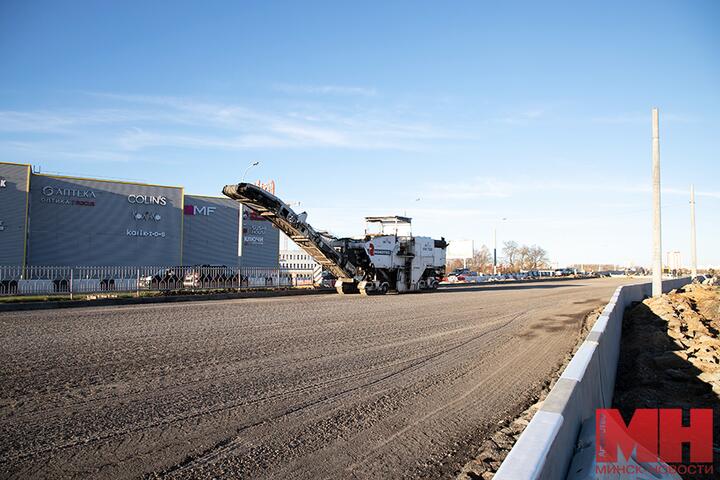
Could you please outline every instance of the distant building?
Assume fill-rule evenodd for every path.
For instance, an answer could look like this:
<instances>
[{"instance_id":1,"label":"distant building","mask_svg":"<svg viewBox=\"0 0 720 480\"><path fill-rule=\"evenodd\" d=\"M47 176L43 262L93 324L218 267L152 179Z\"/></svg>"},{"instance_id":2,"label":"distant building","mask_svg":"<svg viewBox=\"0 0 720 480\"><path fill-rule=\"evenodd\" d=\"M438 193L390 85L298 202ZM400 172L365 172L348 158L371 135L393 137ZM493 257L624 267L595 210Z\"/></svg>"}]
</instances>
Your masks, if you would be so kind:
<instances>
[{"instance_id":1,"label":"distant building","mask_svg":"<svg viewBox=\"0 0 720 480\"><path fill-rule=\"evenodd\" d=\"M680 251L667 251L666 254L666 268L670 270L670 271L675 270L679 270L682 268L682 264Z\"/></svg>"},{"instance_id":2,"label":"distant building","mask_svg":"<svg viewBox=\"0 0 720 480\"><path fill-rule=\"evenodd\" d=\"M292 250L281 250L279 254L279 263L281 271L285 271L291 279L293 285L311 285L313 282L313 274L315 270L319 265L310 255L303 251L291 249Z\"/></svg>"},{"instance_id":3,"label":"distant building","mask_svg":"<svg viewBox=\"0 0 720 480\"><path fill-rule=\"evenodd\" d=\"M280 268L292 271L312 271L315 267L319 265L309 254L301 250L281 250L279 254L279 262Z\"/></svg>"},{"instance_id":4,"label":"distant building","mask_svg":"<svg viewBox=\"0 0 720 480\"><path fill-rule=\"evenodd\" d=\"M279 230L264 218L228 198L186 195L183 187L34 173L30 165L0 162L0 266L113 266L117 267L144 266L213 265L278 268ZM261 187L274 189L274 181Z\"/></svg>"}]
</instances>

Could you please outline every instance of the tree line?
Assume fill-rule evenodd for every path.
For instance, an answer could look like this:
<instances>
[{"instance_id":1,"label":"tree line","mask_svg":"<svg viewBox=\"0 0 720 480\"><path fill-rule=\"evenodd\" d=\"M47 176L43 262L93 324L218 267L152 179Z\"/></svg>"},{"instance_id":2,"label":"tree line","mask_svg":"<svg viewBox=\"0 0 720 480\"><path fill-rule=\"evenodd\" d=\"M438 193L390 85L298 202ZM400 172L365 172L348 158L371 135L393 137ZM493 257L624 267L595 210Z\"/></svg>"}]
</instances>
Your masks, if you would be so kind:
<instances>
[{"instance_id":1,"label":"tree line","mask_svg":"<svg viewBox=\"0 0 720 480\"><path fill-rule=\"evenodd\" d=\"M501 250L502 254L498 259L498 272L503 273L511 273L549 268L549 259L546 250L539 246L535 245L521 245L514 241L505 241ZM447 270L451 271L457 268L461 268L466 264L469 270L487 274L493 273L493 253L486 245L482 245L480 248L475 250L473 257L465 261L458 259L448 261Z\"/></svg>"}]
</instances>

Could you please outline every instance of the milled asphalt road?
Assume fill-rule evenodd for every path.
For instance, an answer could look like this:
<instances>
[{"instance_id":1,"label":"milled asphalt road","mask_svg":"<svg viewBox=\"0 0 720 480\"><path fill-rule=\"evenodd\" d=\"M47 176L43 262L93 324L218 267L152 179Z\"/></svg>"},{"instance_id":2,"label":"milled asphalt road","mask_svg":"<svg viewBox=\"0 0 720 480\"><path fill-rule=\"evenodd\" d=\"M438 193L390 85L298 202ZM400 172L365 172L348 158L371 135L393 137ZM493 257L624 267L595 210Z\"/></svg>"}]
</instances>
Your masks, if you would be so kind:
<instances>
[{"instance_id":1,"label":"milled asphalt road","mask_svg":"<svg viewBox=\"0 0 720 480\"><path fill-rule=\"evenodd\" d=\"M433 293L378 297L328 295L6 313L0 314L0 476L7 478L133 478L142 477L193 478L344 478L449 477L471 458L480 442L500 421L518 414L535 396L575 344L584 314L607 301L622 279L597 279L572 281L455 288Z\"/></svg>"}]
</instances>

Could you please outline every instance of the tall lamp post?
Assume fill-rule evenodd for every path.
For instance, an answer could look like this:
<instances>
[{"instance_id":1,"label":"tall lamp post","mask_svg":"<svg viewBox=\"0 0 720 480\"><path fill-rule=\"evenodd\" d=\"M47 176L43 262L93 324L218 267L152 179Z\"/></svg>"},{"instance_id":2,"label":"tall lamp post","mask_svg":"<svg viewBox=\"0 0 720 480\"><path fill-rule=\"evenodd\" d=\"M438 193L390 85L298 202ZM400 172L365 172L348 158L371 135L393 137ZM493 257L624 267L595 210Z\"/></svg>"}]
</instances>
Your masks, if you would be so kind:
<instances>
[{"instance_id":1,"label":"tall lamp post","mask_svg":"<svg viewBox=\"0 0 720 480\"><path fill-rule=\"evenodd\" d=\"M494 244L493 253L493 275L497 275L497 221L495 227L494 225L493 234L493 246ZM502 220L500 221L505 221L508 219L504 217L500 219Z\"/></svg>"},{"instance_id":2,"label":"tall lamp post","mask_svg":"<svg viewBox=\"0 0 720 480\"><path fill-rule=\"evenodd\" d=\"M261 163L258 161L254 161L256 162L251 163L246 169L241 178L241 183L244 183L245 179L245 177L250 169L254 167L259 165Z\"/></svg>"},{"instance_id":3,"label":"tall lamp post","mask_svg":"<svg viewBox=\"0 0 720 480\"><path fill-rule=\"evenodd\" d=\"M693 279L697 276L697 261L696 238L695 208L695 198L694 185L691 185L690 192L691 220L691 275Z\"/></svg>"}]
</instances>

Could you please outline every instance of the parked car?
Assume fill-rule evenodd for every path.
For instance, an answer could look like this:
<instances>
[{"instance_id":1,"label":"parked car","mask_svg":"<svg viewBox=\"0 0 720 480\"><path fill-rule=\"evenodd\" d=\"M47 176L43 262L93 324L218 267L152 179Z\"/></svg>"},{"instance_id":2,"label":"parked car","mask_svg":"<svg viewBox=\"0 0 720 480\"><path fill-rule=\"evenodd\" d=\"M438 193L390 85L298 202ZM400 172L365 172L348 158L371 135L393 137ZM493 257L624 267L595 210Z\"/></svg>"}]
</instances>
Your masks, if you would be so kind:
<instances>
[{"instance_id":1,"label":"parked car","mask_svg":"<svg viewBox=\"0 0 720 480\"><path fill-rule=\"evenodd\" d=\"M182 288L182 280L178 272L182 272L181 268L170 268L161 271L155 274L145 276L138 278L138 288L157 290L172 290Z\"/></svg>"},{"instance_id":2,"label":"parked car","mask_svg":"<svg viewBox=\"0 0 720 480\"><path fill-rule=\"evenodd\" d=\"M320 286L323 288L334 288L335 286L336 279L330 272L324 271L323 270L322 274L322 278Z\"/></svg>"},{"instance_id":3,"label":"parked car","mask_svg":"<svg viewBox=\"0 0 720 480\"><path fill-rule=\"evenodd\" d=\"M456 268L449 274L454 275L458 275L468 273L470 270L467 268Z\"/></svg>"},{"instance_id":4,"label":"parked car","mask_svg":"<svg viewBox=\"0 0 720 480\"><path fill-rule=\"evenodd\" d=\"M219 266L211 265L201 265L191 267L186 271L183 277L183 288L232 288L241 286L241 279L238 273L232 271L223 265Z\"/></svg>"}]
</instances>

